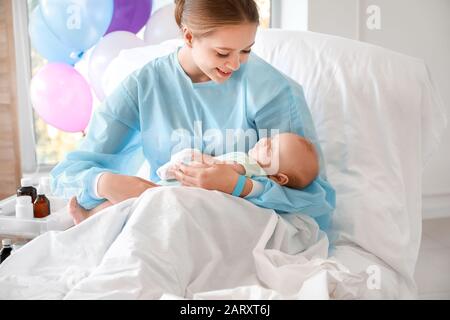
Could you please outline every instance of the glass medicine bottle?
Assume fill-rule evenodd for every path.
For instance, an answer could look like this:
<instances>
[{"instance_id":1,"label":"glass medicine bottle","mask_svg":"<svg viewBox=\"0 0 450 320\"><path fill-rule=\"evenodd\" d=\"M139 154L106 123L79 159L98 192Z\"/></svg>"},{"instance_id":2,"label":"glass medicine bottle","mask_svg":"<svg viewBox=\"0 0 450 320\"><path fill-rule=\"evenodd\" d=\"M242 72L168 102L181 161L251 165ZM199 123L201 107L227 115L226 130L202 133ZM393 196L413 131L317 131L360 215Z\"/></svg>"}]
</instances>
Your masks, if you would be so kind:
<instances>
[{"instance_id":1,"label":"glass medicine bottle","mask_svg":"<svg viewBox=\"0 0 450 320\"><path fill-rule=\"evenodd\" d=\"M44 218L50 215L50 202L49 200L45 195L42 187L41 184L38 188L37 193L37 197L33 204L34 218Z\"/></svg>"},{"instance_id":2,"label":"glass medicine bottle","mask_svg":"<svg viewBox=\"0 0 450 320\"><path fill-rule=\"evenodd\" d=\"M0 252L0 263L1 263L9 257L12 251L12 243L11 239L3 239L2 242L2 249Z\"/></svg>"}]
</instances>

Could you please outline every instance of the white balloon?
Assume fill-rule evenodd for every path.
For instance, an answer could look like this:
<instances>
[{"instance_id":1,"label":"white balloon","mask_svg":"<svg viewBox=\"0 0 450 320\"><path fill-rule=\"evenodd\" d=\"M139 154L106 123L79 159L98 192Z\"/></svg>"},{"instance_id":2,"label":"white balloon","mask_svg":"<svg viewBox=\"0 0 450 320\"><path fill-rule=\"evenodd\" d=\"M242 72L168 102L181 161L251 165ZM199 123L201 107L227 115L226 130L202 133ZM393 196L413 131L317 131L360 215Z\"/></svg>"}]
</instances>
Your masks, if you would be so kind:
<instances>
[{"instance_id":1,"label":"white balloon","mask_svg":"<svg viewBox=\"0 0 450 320\"><path fill-rule=\"evenodd\" d=\"M105 91L103 87L103 77L106 70L111 61L119 55L122 50L145 46L147 44L141 39L140 39L133 33L125 31L117 31L108 34L101 39L91 54L89 61L89 66L88 71L90 83L96 95L100 101L103 101L105 97Z\"/></svg>"},{"instance_id":2,"label":"white balloon","mask_svg":"<svg viewBox=\"0 0 450 320\"><path fill-rule=\"evenodd\" d=\"M160 8L152 14L146 26L144 35L144 39L147 44L153 44L151 45L159 44L164 41L177 38L181 38L181 32L176 22L175 17L175 4L171 4Z\"/></svg>"},{"instance_id":3,"label":"white balloon","mask_svg":"<svg viewBox=\"0 0 450 320\"><path fill-rule=\"evenodd\" d=\"M103 76L103 86L106 96L110 95L124 79L133 72L141 68L154 59L165 56L175 51L179 47L183 46L184 42L182 39L171 39L157 45L148 45L144 47L130 49L122 51L120 55L109 64Z\"/></svg>"}]
</instances>

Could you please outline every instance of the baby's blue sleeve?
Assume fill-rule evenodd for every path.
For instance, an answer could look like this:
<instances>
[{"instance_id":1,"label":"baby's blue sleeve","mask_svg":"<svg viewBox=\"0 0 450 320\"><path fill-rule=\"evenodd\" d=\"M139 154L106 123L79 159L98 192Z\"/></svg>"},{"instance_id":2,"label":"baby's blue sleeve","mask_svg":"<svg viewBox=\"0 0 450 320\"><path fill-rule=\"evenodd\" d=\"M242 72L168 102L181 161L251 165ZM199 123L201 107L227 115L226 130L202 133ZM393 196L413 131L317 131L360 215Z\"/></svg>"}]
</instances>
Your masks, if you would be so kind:
<instances>
[{"instance_id":1,"label":"baby's blue sleeve","mask_svg":"<svg viewBox=\"0 0 450 320\"><path fill-rule=\"evenodd\" d=\"M130 92L136 92L132 88L137 86L136 79L130 77L119 86L95 111L90 122L87 134L82 141L79 148L75 151L68 153L65 159L50 172L52 192L57 196L67 199L75 195L80 205L87 209L91 209L105 200L96 197L93 187L95 177L102 172L109 172L132 175L137 173L144 160L142 148L138 107L137 100Z\"/></svg>"},{"instance_id":2,"label":"baby's blue sleeve","mask_svg":"<svg viewBox=\"0 0 450 320\"><path fill-rule=\"evenodd\" d=\"M257 196L248 198L248 200L257 205L266 208L273 209L279 213L285 213L298 212L306 214L314 218L323 230L328 229L332 213L335 207L335 191L327 180L323 156L317 137L313 121L305 99L302 87L293 81L289 80L291 85L286 87L273 98L270 102L255 113L254 119L257 129L279 129L280 133L285 132L293 132L305 137L314 144L319 154L320 168L320 172L318 176L310 185L303 189L295 189L281 186L270 179L266 177L253 177L253 179L263 184L265 190Z\"/></svg>"}]
</instances>

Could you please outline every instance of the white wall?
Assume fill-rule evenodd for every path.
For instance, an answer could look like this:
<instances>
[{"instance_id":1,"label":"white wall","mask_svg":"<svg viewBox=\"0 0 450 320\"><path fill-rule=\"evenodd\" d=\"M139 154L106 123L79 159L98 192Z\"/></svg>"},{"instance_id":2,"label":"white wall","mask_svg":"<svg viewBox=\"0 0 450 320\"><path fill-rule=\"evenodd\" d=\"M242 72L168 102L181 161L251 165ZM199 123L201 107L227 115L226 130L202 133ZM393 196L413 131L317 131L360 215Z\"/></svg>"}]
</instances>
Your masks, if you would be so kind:
<instances>
[{"instance_id":1,"label":"white wall","mask_svg":"<svg viewBox=\"0 0 450 320\"><path fill-rule=\"evenodd\" d=\"M450 0L361 0L361 13L365 15L365 10L369 4L379 5L381 12L381 30L369 30L365 25L365 19L361 23L361 40L383 46L406 54L424 59L450 113ZM424 211L424 217L450 215L450 130L447 130L439 151L432 158L425 170L423 179Z\"/></svg>"},{"instance_id":2,"label":"white wall","mask_svg":"<svg viewBox=\"0 0 450 320\"><path fill-rule=\"evenodd\" d=\"M309 0L272 0L271 9L271 28L279 28L293 30L301 30L306 31L308 28L308 12Z\"/></svg>"},{"instance_id":3,"label":"white wall","mask_svg":"<svg viewBox=\"0 0 450 320\"><path fill-rule=\"evenodd\" d=\"M450 113L450 0L308 0L307 30L336 35L367 42L382 46L408 55L424 59L430 70L432 76ZM435 153L425 169L423 179L423 197L424 217L450 216L450 127L445 134L439 151ZM369 30L366 23L369 16L366 12L369 5L379 6L381 22L379 30ZM281 26L291 26L294 13L290 13L281 17ZM292 5L291 10L299 10ZM287 0L272 0L283 2Z\"/></svg>"},{"instance_id":4,"label":"white wall","mask_svg":"<svg viewBox=\"0 0 450 320\"><path fill-rule=\"evenodd\" d=\"M357 29L358 21L358 10L356 5L357 0L314 0L309 1L308 12L308 30L322 33L333 34L353 39L357 39L358 27Z\"/></svg>"}]
</instances>

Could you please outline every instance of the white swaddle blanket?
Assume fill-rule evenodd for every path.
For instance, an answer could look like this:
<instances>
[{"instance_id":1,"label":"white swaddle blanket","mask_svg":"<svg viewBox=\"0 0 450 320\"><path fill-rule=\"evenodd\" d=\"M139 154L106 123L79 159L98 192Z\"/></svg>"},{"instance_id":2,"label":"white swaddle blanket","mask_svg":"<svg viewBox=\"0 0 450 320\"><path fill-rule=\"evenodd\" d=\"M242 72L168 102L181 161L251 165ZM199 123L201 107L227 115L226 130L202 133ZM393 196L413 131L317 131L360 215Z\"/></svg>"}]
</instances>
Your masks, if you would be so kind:
<instances>
[{"instance_id":1,"label":"white swaddle blanket","mask_svg":"<svg viewBox=\"0 0 450 320\"><path fill-rule=\"evenodd\" d=\"M195 149L184 149L172 155L170 161L165 164L157 169L157 175L163 180L171 180L176 179L173 169L175 165L183 163L188 163L195 161L202 162L203 154L199 150ZM245 171L245 176L249 177L256 176L267 176L267 174L257 162L249 157L246 153L240 152L232 152L217 156L212 158L229 164L236 163L240 164L244 167Z\"/></svg>"}]
</instances>

